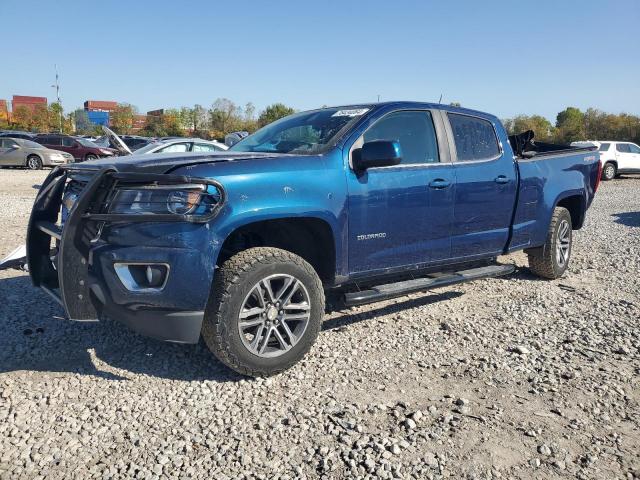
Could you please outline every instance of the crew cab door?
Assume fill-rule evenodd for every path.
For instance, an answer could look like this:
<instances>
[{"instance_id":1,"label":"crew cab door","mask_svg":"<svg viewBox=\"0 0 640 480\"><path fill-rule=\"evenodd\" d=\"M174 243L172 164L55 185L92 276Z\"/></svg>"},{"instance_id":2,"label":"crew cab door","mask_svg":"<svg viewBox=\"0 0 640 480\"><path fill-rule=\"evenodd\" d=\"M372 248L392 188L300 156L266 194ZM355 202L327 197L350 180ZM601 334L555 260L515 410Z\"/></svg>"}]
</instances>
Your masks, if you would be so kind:
<instances>
[{"instance_id":1,"label":"crew cab door","mask_svg":"<svg viewBox=\"0 0 640 480\"><path fill-rule=\"evenodd\" d=\"M504 154L502 141L497 134L498 128L503 128L489 119L460 113L446 112L445 116L456 179L455 206L452 229L452 257L456 259L475 259L500 254L508 243L517 190L517 180L516 167L511 154Z\"/></svg>"},{"instance_id":2,"label":"crew cab door","mask_svg":"<svg viewBox=\"0 0 640 480\"><path fill-rule=\"evenodd\" d=\"M366 142L377 140L397 141L401 148L402 161L399 165L371 168L357 173L350 167L347 172L348 200L348 223L349 273L354 274L377 271L382 272L427 264L450 258L450 232L455 186L455 177L446 142L438 142L439 138L446 138L442 121L437 111L423 110L394 110L375 120L358 137L349 149L349 156Z\"/></svg>"}]
</instances>

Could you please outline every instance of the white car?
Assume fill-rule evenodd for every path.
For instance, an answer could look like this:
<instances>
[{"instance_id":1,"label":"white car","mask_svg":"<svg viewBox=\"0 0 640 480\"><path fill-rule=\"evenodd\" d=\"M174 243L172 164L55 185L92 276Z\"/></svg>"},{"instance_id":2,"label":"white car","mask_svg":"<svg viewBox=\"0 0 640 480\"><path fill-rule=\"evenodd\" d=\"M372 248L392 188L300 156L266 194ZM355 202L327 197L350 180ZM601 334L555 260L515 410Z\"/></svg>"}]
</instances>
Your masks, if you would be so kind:
<instances>
[{"instance_id":1,"label":"white car","mask_svg":"<svg viewBox=\"0 0 640 480\"><path fill-rule=\"evenodd\" d=\"M579 146L594 145L598 147L600 156L600 160L603 166L602 180L611 180L620 174L627 173L640 173L640 146L634 143L629 142L611 141L583 141L581 142L572 142L571 146Z\"/></svg>"},{"instance_id":2,"label":"white car","mask_svg":"<svg viewBox=\"0 0 640 480\"><path fill-rule=\"evenodd\" d=\"M179 138L164 141L154 142L134 151L133 154L137 155L141 154L162 153L195 152L220 151L228 150L227 146L219 142L195 138Z\"/></svg>"}]
</instances>

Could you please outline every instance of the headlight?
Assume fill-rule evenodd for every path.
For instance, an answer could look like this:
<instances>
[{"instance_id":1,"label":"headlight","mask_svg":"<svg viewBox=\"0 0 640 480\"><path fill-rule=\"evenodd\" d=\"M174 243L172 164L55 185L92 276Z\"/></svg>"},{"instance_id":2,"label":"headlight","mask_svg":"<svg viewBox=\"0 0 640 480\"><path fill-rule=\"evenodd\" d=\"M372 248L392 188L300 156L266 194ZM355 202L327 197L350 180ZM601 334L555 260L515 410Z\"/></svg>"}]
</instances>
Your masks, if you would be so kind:
<instances>
[{"instance_id":1,"label":"headlight","mask_svg":"<svg viewBox=\"0 0 640 480\"><path fill-rule=\"evenodd\" d=\"M114 153L109 150L104 149L100 149L100 151L102 154L109 155L114 155L112 154Z\"/></svg>"},{"instance_id":2,"label":"headlight","mask_svg":"<svg viewBox=\"0 0 640 480\"><path fill-rule=\"evenodd\" d=\"M155 214L200 215L206 216L212 212L220 199L220 193L215 186L202 184L189 184L187 185L155 185L121 188L117 190L110 204L109 213L116 214L132 214L136 215Z\"/></svg>"},{"instance_id":3,"label":"headlight","mask_svg":"<svg viewBox=\"0 0 640 480\"><path fill-rule=\"evenodd\" d=\"M50 154L49 157L52 160L64 160L65 157L61 154L57 153L52 153L54 154Z\"/></svg>"}]
</instances>

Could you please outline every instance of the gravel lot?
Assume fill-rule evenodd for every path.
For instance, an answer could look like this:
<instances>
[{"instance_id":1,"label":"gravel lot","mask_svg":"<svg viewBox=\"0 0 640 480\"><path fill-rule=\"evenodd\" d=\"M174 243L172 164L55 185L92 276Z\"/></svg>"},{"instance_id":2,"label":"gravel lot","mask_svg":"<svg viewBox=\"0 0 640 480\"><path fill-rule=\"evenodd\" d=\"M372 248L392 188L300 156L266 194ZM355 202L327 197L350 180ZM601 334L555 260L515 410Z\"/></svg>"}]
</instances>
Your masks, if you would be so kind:
<instances>
[{"instance_id":1,"label":"gravel lot","mask_svg":"<svg viewBox=\"0 0 640 480\"><path fill-rule=\"evenodd\" d=\"M203 347L166 344L143 338L112 322L81 324L64 320L60 308L18 271L0 271L0 478L474 478L640 478L640 283L640 178L629 177L602 184L584 228L576 234L570 273L558 281L540 281L528 272L523 254L503 258L520 266L513 276L457 286L330 314L315 347L301 364L282 375L264 380L245 379L223 368ZM23 241L28 215L36 191L31 186L41 183L47 173L0 169L0 258Z\"/></svg>"}]
</instances>

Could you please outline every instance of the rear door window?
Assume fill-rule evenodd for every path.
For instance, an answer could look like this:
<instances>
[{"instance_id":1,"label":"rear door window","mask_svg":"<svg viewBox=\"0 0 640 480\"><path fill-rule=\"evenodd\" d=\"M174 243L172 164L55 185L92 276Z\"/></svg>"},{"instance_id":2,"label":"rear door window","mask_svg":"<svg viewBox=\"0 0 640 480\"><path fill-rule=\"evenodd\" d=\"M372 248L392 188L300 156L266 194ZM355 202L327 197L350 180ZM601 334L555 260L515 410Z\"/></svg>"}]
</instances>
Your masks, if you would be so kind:
<instances>
[{"instance_id":1,"label":"rear door window","mask_svg":"<svg viewBox=\"0 0 640 480\"><path fill-rule=\"evenodd\" d=\"M66 137L64 137L62 138L63 146L67 147L71 147L74 146L75 142L72 138Z\"/></svg>"},{"instance_id":2,"label":"rear door window","mask_svg":"<svg viewBox=\"0 0 640 480\"><path fill-rule=\"evenodd\" d=\"M625 153L630 153L630 151L629 144L619 143L617 144L616 145L616 149L618 152Z\"/></svg>"},{"instance_id":3,"label":"rear door window","mask_svg":"<svg viewBox=\"0 0 640 480\"><path fill-rule=\"evenodd\" d=\"M157 151L163 153L180 152L185 152L189 151L189 143L176 143L160 149Z\"/></svg>"},{"instance_id":4,"label":"rear door window","mask_svg":"<svg viewBox=\"0 0 640 480\"><path fill-rule=\"evenodd\" d=\"M476 117L461 114L447 113L453 133L457 156L457 161L472 161L487 160L495 158L500 155L500 150L497 137L492 124L487 120Z\"/></svg>"},{"instance_id":5,"label":"rear door window","mask_svg":"<svg viewBox=\"0 0 640 480\"><path fill-rule=\"evenodd\" d=\"M602 143L599 148L599 151L605 151L609 150L610 144L611 143Z\"/></svg>"},{"instance_id":6,"label":"rear door window","mask_svg":"<svg viewBox=\"0 0 640 480\"><path fill-rule=\"evenodd\" d=\"M60 137L48 136L50 137L46 137L46 142L43 143L46 143L48 145L58 146L62 146L62 138Z\"/></svg>"}]
</instances>

